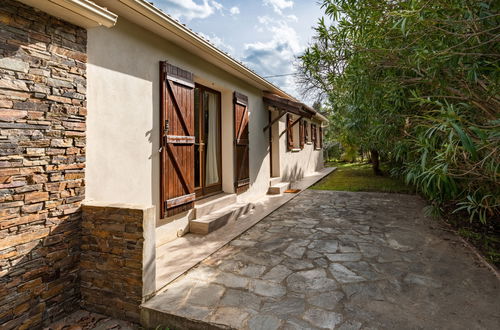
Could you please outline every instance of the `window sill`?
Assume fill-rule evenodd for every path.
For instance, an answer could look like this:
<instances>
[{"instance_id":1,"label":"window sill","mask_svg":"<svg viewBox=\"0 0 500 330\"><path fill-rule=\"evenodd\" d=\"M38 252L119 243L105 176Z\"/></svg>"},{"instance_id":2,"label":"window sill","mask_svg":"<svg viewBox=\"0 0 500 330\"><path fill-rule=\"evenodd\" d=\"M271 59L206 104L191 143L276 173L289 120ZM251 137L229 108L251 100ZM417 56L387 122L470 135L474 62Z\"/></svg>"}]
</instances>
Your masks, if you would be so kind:
<instances>
[{"instance_id":1,"label":"window sill","mask_svg":"<svg viewBox=\"0 0 500 330\"><path fill-rule=\"evenodd\" d=\"M292 152L299 152L302 150L299 148L293 148L289 150Z\"/></svg>"},{"instance_id":2,"label":"window sill","mask_svg":"<svg viewBox=\"0 0 500 330\"><path fill-rule=\"evenodd\" d=\"M312 145L312 142L306 142L307 145Z\"/></svg>"},{"instance_id":3,"label":"window sill","mask_svg":"<svg viewBox=\"0 0 500 330\"><path fill-rule=\"evenodd\" d=\"M321 148L315 148L314 150L318 151L323 149Z\"/></svg>"}]
</instances>

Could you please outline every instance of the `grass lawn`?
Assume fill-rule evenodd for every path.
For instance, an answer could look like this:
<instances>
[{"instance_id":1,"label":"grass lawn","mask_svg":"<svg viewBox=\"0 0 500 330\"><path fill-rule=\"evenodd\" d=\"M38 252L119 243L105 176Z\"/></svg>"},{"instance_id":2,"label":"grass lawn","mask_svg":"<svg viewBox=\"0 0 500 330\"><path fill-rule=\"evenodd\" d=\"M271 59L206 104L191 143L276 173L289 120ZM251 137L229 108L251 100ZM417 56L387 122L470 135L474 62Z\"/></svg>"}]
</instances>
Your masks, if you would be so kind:
<instances>
[{"instance_id":1,"label":"grass lawn","mask_svg":"<svg viewBox=\"0 0 500 330\"><path fill-rule=\"evenodd\" d=\"M328 166L337 167L337 170L332 173L310 188L312 189L321 190L352 191L377 192L406 193L414 193L414 189L403 182L387 175L379 176L374 175L371 164L359 163L329 163Z\"/></svg>"}]
</instances>

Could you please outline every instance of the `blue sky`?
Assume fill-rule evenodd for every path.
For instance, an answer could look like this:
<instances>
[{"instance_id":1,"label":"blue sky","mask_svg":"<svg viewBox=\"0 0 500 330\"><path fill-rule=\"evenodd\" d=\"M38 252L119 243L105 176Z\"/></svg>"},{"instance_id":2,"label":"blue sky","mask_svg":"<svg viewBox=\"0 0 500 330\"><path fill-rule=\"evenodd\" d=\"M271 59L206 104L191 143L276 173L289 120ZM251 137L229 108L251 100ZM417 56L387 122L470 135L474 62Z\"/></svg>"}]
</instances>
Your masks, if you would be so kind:
<instances>
[{"instance_id":1,"label":"blue sky","mask_svg":"<svg viewBox=\"0 0 500 330\"><path fill-rule=\"evenodd\" d=\"M313 28L323 13L316 0L153 0L154 5L179 20L193 30L201 34L221 49L227 52L264 77L268 76L292 73L296 71L293 63L311 41L314 32ZM268 79L286 91L295 96L300 97L293 75Z\"/></svg>"}]
</instances>

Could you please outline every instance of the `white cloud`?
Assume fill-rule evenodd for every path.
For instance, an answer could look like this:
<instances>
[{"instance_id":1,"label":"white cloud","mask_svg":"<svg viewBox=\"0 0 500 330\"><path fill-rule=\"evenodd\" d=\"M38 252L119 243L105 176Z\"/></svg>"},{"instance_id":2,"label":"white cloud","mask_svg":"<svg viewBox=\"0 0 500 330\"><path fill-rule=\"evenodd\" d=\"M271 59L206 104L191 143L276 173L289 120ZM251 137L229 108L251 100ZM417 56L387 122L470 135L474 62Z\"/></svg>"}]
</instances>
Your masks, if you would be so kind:
<instances>
[{"instance_id":1,"label":"white cloud","mask_svg":"<svg viewBox=\"0 0 500 330\"><path fill-rule=\"evenodd\" d=\"M215 10L220 10L218 7L220 4L214 1L204 0L199 1L191 0L156 0L155 3L158 7L162 8L166 13L172 16L177 19L185 18L188 21L197 18L203 19L208 17L213 14Z\"/></svg>"},{"instance_id":2,"label":"white cloud","mask_svg":"<svg viewBox=\"0 0 500 330\"><path fill-rule=\"evenodd\" d=\"M294 3L292 0L263 0L264 5L272 7L275 12L279 14L282 14L283 9L292 8Z\"/></svg>"},{"instance_id":3,"label":"white cloud","mask_svg":"<svg viewBox=\"0 0 500 330\"><path fill-rule=\"evenodd\" d=\"M257 17L262 29L268 32L273 38L266 42L247 43L245 46L243 62L263 76L270 76L287 74L292 73L296 70L294 64L297 55L301 53L304 48L300 43L298 33L283 20L273 21L269 16ZM271 78L267 79L294 95L298 95L294 75Z\"/></svg>"},{"instance_id":4,"label":"white cloud","mask_svg":"<svg viewBox=\"0 0 500 330\"><path fill-rule=\"evenodd\" d=\"M223 6L223 5L217 2L212 0L211 3L214 8L219 11L222 11L224 7Z\"/></svg>"},{"instance_id":5,"label":"white cloud","mask_svg":"<svg viewBox=\"0 0 500 330\"><path fill-rule=\"evenodd\" d=\"M221 38L213 34L210 36L206 34L202 33L197 33L200 35L204 38L208 40L218 48L229 53L232 53L234 50L234 48L225 42L224 39Z\"/></svg>"},{"instance_id":6,"label":"white cloud","mask_svg":"<svg viewBox=\"0 0 500 330\"><path fill-rule=\"evenodd\" d=\"M230 10L231 15L236 15L240 14L240 9L238 7L234 6L235 7L231 7Z\"/></svg>"}]
</instances>

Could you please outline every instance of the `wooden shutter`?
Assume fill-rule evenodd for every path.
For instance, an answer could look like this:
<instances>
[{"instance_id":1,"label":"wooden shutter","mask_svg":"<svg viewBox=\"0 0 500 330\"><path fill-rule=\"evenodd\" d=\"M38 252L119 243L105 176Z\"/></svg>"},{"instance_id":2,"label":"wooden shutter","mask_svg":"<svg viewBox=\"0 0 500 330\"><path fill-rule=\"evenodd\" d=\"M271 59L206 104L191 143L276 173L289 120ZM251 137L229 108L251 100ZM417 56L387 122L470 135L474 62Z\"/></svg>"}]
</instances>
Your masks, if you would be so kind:
<instances>
[{"instance_id":1,"label":"wooden shutter","mask_svg":"<svg viewBox=\"0 0 500 330\"><path fill-rule=\"evenodd\" d=\"M323 130L320 124L319 129L319 148L323 148Z\"/></svg>"},{"instance_id":2,"label":"wooden shutter","mask_svg":"<svg viewBox=\"0 0 500 330\"><path fill-rule=\"evenodd\" d=\"M306 121L304 121L304 138L305 142L309 142L310 141L309 138L310 140L309 131L309 123Z\"/></svg>"},{"instance_id":3,"label":"wooden shutter","mask_svg":"<svg viewBox=\"0 0 500 330\"><path fill-rule=\"evenodd\" d=\"M250 181L249 172L249 132L248 97L235 91L233 100L234 104L234 133L235 131L234 140L235 174L235 192L239 194L245 191L249 188Z\"/></svg>"},{"instance_id":4,"label":"wooden shutter","mask_svg":"<svg viewBox=\"0 0 500 330\"><path fill-rule=\"evenodd\" d=\"M313 144L313 148L316 149L316 126L315 124L311 124L311 136Z\"/></svg>"},{"instance_id":5,"label":"wooden shutter","mask_svg":"<svg viewBox=\"0 0 500 330\"><path fill-rule=\"evenodd\" d=\"M293 141L293 126L292 128L293 119L291 114L287 114L286 123L287 141L287 150L290 151L293 149L294 142Z\"/></svg>"},{"instance_id":6,"label":"wooden shutter","mask_svg":"<svg viewBox=\"0 0 500 330\"><path fill-rule=\"evenodd\" d=\"M194 145L195 141L194 132L194 82L192 73L181 69L165 62L160 62L160 71L161 123L160 127L161 165L161 199L163 203L161 217L171 216L193 208L195 199L194 184Z\"/></svg>"},{"instance_id":7,"label":"wooden shutter","mask_svg":"<svg viewBox=\"0 0 500 330\"><path fill-rule=\"evenodd\" d=\"M302 119L299 123L299 136L300 148L303 149L305 144L305 136L304 132L305 128L305 121L303 120Z\"/></svg>"}]
</instances>

